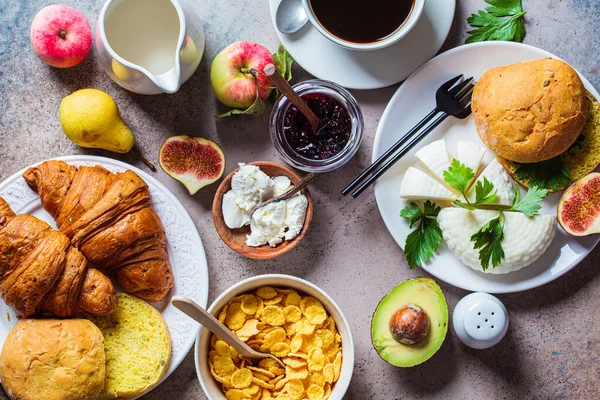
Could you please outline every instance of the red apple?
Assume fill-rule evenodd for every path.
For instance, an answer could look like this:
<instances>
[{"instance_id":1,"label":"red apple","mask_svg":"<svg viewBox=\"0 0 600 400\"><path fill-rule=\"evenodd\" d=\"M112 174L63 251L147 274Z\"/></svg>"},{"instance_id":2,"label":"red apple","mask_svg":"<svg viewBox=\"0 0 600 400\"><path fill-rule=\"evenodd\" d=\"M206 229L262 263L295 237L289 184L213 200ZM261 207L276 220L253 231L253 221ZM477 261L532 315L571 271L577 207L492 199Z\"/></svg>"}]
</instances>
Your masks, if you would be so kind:
<instances>
[{"instance_id":1,"label":"red apple","mask_svg":"<svg viewBox=\"0 0 600 400\"><path fill-rule=\"evenodd\" d=\"M239 41L231 44L221 51L214 59L211 69L211 81L215 95L220 101L230 107L244 109L250 107L256 99L258 84L258 94L263 100L267 98L271 91L271 82L263 75L259 74L256 78L246 70L253 68L261 72L266 64L274 63L272 54L264 47L256 43L245 41Z\"/></svg>"},{"instance_id":2,"label":"red apple","mask_svg":"<svg viewBox=\"0 0 600 400\"><path fill-rule=\"evenodd\" d=\"M63 5L51 5L43 8L35 16L31 26L30 34L31 44L36 55L47 64L59 68L67 68L77 65L85 59L91 49L92 41L92 34L89 22L81 12L73 8Z\"/></svg>"}]
</instances>

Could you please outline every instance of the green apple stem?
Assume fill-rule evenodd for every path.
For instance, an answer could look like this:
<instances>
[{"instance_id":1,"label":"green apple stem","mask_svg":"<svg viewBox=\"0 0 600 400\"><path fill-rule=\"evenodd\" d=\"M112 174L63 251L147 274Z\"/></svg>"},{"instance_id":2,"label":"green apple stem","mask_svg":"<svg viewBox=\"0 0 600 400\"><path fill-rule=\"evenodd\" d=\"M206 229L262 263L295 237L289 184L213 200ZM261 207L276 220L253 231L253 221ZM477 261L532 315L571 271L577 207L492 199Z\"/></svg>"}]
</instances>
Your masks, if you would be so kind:
<instances>
[{"instance_id":1,"label":"green apple stem","mask_svg":"<svg viewBox=\"0 0 600 400\"><path fill-rule=\"evenodd\" d=\"M253 75L255 77L261 72L253 68L241 68L241 72L247 74Z\"/></svg>"},{"instance_id":2,"label":"green apple stem","mask_svg":"<svg viewBox=\"0 0 600 400\"><path fill-rule=\"evenodd\" d=\"M243 73L252 75L256 79L257 75L261 75L266 76L262 71L257 70L253 68L242 68L239 70ZM256 80L257 85L271 89L278 89L274 86L270 86L266 85L262 82L260 80Z\"/></svg>"}]
</instances>

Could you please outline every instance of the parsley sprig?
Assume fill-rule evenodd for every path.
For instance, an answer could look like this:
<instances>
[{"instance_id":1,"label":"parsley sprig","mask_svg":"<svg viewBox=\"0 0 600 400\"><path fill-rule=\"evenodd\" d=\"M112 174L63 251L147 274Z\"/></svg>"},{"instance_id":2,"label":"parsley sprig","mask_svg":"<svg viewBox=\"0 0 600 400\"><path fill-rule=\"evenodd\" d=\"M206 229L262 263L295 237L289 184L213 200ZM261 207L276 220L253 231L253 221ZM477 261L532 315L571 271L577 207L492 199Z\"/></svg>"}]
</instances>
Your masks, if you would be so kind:
<instances>
[{"instance_id":1,"label":"parsley sprig","mask_svg":"<svg viewBox=\"0 0 600 400\"><path fill-rule=\"evenodd\" d=\"M522 42L525 36L525 29L523 19L526 12L522 10L521 0L484 0L491 6L479 11L468 18L467 21L474 29L467 32L470 36L466 39L465 43L470 43L484 41L509 41Z\"/></svg>"},{"instance_id":2,"label":"parsley sprig","mask_svg":"<svg viewBox=\"0 0 600 400\"><path fill-rule=\"evenodd\" d=\"M444 181L461 193L465 201L456 200L452 203L458 206L470 210L475 210L477 206L488 204L492 203L496 198L498 192L494 190L494 186L485 176L482 181L477 181L475 189L476 191L475 202L470 202L466 194L469 184L474 177L474 173L472 169L463 164L457 159L453 159L448 170L443 172Z\"/></svg>"},{"instance_id":3,"label":"parsley sprig","mask_svg":"<svg viewBox=\"0 0 600 400\"><path fill-rule=\"evenodd\" d=\"M516 177L521 181L528 182L529 187L539 187L549 189L556 191L566 188L571 182L571 178L570 173L566 165L560 156L540 162L524 164L520 164L515 173Z\"/></svg>"},{"instance_id":4,"label":"parsley sprig","mask_svg":"<svg viewBox=\"0 0 600 400\"><path fill-rule=\"evenodd\" d=\"M519 185L515 183L515 198L512 207L508 210L521 212L528 217L532 217L538 213L541 207L538 203L544 199L548 195L548 190L543 188L534 186L529 188L525 195L521 200L520 196L520 192Z\"/></svg>"},{"instance_id":5,"label":"parsley sprig","mask_svg":"<svg viewBox=\"0 0 600 400\"><path fill-rule=\"evenodd\" d=\"M569 186L572 180L569 170L563 159L563 154L551 159L535 163L521 164L515 163L518 167L515 171L515 175L520 181L527 182L529 187L536 186L554 191L555 192L563 189ZM586 141L584 135L581 133L571 147L564 154L576 154L584 150Z\"/></svg>"},{"instance_id":6,"label":"parsley sprig","mask_svg":"<svg viewBox=\"0 0 600 400\"><path fill-rule=\"evenodd\" d=\"M428 200L424 204L423 211L416 203L411 202L409 206L401 210L400 216L409 219L409 227L412 228L415 224L418 227L407 236L404 252L410 269L414 269L427 261L438 248L442 241L442 232L436 219L441 208Z\"/></svg>"},{"instance_id":7,"label":"parsley sprig","mask_svg":"<svg viewBox=\"0 0 600 400\"><path fill-rule=\"evenodd\" d=\"M479 249L479 259L483 270L485 271L489 268L490 260L493 267L498 266L501 262L505 255L501 243L504 237L504 229L505 217L503 211L500 211L500 216L489 221L477 232L471 236L471 242L474 242L474 249Z\"/></svg>"},{"instance_id":8,"label":"parsley sprig","mask_svg":"<svg viewBox=\"0 0 600 400\"><path fill-rule=\"evenodd\" d=\"M499 209L499 216L489 221L477 232L471 236L471 242L474 242L474 248L479 250L479 259L484 271L489 268L490 262L493 268L497 267L502 261L505 255L501 243L504 237L504 233L505 215L503 210ZM513 204L508 210L522 213L528 217L532 217L538 213L541 207L538 203L549 194L547 190L536 186L530 187L526 194L521 199L519 185L515 183L515 198Z\"/></svg>"}]
</instances>

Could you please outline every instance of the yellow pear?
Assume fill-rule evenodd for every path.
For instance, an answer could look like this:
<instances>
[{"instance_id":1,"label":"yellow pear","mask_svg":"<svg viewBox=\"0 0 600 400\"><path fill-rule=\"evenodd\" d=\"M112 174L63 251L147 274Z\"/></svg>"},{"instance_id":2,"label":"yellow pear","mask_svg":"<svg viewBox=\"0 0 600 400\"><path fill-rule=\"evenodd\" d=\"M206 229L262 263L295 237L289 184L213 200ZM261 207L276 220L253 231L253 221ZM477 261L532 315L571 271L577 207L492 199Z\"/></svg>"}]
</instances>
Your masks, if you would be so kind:
<instances>
[{"instance_id":1,"label":"yellow pear","mask_svg":"<svg viewBox=\"0 0 600 400\"><path fill-rule=\"evenodd\" d=\"M79 146L87 148L98 148L120 153L126 153L130 151L135 143L134 135L121 118L115 101L105 92L94 89L81 89L66 97L61 102L59 112L60 122L65 133L70 140Z\"/></svg>"}]
</instances>

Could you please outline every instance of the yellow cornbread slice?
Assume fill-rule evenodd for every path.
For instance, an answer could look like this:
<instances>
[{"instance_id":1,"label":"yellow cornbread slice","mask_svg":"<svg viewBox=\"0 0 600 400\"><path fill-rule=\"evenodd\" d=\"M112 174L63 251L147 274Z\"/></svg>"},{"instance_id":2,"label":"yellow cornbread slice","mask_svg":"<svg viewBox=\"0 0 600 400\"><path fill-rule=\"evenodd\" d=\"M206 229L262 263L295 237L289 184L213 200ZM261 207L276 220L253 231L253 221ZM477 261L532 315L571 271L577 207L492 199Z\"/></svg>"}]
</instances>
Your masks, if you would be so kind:
<instances>
[{"instance_id":1,"label":"yellow cornbread slice","mask_svg":"<svg viewBox=\"0 0 600 400\"><path fill-rule=\"evenodd\" d=\"M600 105L590 92L587 92L588 119L583 129L582 133L584 140L581 145L582 149L579 153L566 152L562 157L570 173L572 181L576 181L587 175L597 167L600 163Z\"/></svg>"},{"instance_id":2,"label":"yellow cornbread slice","mask_svg":"<svg viewBox=\"0 0 600 400\"><path fill-rule=\"evenodd\" d=\"M171 343L166 324L158 310L139 298L119 292L117 309L114 313L103 317L95 317L91 319L100 329L105 338L104 343L106 362L106 379L105 386L100 395L100 399L129 398L139 396L150 389L159 382L167 369L171 354Z\"/></svg>"}]
</instances>

